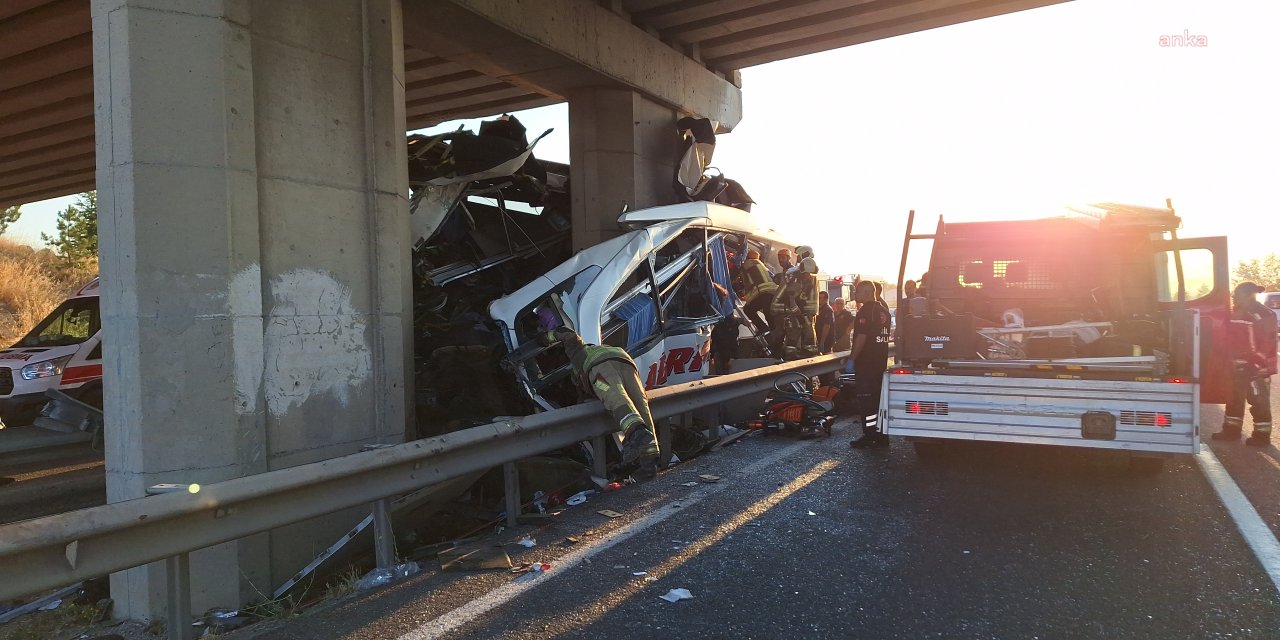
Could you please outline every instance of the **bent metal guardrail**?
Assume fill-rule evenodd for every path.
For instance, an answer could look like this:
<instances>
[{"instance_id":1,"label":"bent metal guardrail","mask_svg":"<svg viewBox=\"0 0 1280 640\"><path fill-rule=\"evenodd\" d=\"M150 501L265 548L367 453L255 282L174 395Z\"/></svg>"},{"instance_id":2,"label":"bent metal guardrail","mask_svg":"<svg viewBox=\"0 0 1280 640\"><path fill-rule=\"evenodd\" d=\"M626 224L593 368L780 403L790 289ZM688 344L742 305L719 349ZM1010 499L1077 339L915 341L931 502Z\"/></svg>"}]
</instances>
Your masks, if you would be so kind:
<instances>
[{"instance_id":1,"label":"bent metal guardrail","mask_svg":"<svg viewBox=\"0 0 1280 640\"><path fill-rule=\"evenodd\" d=\"M588 403L476 427L421 440L202 486L197 493L172 493L131 500L0 526L0 600L10 599L161 560L418 489L470 473L551 451L608 433L612 428L598 400ZM793 372L815 375L836 370L844 353L805 359L651 391L649 398L654 419L662 419L768 390L779 374Z\"/></svg>"}]
</instances>

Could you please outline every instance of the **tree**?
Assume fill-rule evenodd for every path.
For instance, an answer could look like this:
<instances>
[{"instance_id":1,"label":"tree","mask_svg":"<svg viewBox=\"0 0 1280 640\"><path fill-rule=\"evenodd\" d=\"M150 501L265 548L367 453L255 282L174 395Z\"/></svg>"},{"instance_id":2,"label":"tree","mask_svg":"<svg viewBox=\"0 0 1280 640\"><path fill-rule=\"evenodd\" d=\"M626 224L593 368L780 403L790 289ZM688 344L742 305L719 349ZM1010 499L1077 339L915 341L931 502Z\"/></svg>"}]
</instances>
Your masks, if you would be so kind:
<instances>
[{"instance_id":1,"label":"tree","mask_svg":"<svg viewBox=\"0 0 1280 640\"><path fill-rule=\"evenodd\" d=\"M1272 253L1262 259L1255 259L1248 261L1241 261L1235 269L1234 283L1250 281L1262 286L1268 291L1280 290L1280 255Z\"/></svg>"},{"instance_id":2,"label":"tree","mask_svg":"<svg viewBox=\"0 0 1280 640\"><path fill-rule=\"evenodd\" d=\"M8 226L17 221L20 216L20 206L12 206L4 209L0 214L0 234L3 234L7 230Z\"/></svg>"},{"instance_id":3,"label":"tree","mask_svg":"<svg viewBox=\"0 0 1280 640\"><path fill-rule=\"evenodd\" d=\"M98 254L96 190L79 194L77 201L58 213L56 227L58 236L52 237L42 233L41 237L65 263L78 265L97 259Z\"/></svg>"}]
</instances>

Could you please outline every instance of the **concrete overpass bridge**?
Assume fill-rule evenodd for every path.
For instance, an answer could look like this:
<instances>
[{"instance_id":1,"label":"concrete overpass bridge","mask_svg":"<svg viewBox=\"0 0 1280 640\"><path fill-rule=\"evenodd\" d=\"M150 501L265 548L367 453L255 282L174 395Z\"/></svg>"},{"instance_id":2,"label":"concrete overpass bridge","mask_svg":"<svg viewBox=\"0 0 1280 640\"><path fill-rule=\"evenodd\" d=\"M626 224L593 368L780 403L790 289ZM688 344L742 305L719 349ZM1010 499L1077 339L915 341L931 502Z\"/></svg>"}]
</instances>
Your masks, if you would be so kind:
<instances>
[{"instance_id":1,"label":"concrete overpass bridge","mask_svg":"<svg viewBox=\"0 0 1280 640\"><path fill-rule=\"evenodd\" d=\"M730 131L743 116L739 68L1050 4L1061 0L412 0L9 0L0 7L0 206L98 189L107 397L108 499L115 502L142 496L149 485L166 482L213 482L343 455L371 442L399 442L412 425L412 282L404 132L432 124L568 101L575 245L581 247L613 235L618 203L641 207L668 203L675 152L674 120L683 115L708 116ZM348 524L320 521L206 549L193 557L197 608L252 598L250 583L272 584L295 571ZM153 566L115 576L112 593L123 616L156 617L163 571Z\"/></svg>"}]
</instances>

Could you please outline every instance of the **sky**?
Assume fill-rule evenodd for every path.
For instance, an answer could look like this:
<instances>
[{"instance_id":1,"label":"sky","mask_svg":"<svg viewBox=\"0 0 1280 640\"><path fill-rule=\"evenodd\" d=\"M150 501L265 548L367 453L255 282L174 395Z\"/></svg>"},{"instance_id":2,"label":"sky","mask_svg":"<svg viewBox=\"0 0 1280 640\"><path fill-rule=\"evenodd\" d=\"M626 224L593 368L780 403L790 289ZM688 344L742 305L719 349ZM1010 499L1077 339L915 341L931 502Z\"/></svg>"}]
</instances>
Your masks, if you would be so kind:
<instances>
[{"instance_id":1,"label":"sky","mask_svg":"<svg viewBox=\"0 0 1280 640\"><path fill-rule=\"evenodd\" d=\"M896 279L908 209L917 211L916 229L931 232L940 214L950 221L1036 217L1061 214L1064 206L1110 201L1161 207L1168 197L1184 221L1181 237L1227 235L1232 263L1280 251L1275 187L1280 181L1280 88L1275 66L1280 59L1273 27L1280 22L1280 4L1248 0L1075 0L1067 3L883 40L742 70L744 117L732 132L718 137L713 164L747 189L763 222L786 236L814 246L819 263L828 274L861 273ZM562 104L517 113L532 135L556 128L535 150L537 157L568 162L568 109ZM69 197L25 206L23 219L6 234L38 243L40 232L52 233L56 211L71 201ZM1204 36L1204 47L1161 47L1160 37L1174 35ZM914 243L907 277L925 270L928 246ZM429 131L476 127L478 119L443 124Z\"/></svg>"}]
</instances>

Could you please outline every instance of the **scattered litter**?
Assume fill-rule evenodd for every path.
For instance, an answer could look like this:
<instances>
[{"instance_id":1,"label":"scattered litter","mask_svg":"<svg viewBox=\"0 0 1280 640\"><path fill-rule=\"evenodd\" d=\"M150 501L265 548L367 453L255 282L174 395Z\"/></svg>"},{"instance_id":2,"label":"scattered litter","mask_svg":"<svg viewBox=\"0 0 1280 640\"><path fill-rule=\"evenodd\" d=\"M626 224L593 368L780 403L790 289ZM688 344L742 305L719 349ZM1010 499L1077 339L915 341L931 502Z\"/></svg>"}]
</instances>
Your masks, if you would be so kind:
<instances>
[{"instance_id":1,"label":"scattered litter","mask_svg":"<svg viewBox=\"0 0 1280 640\"><path fill-rule=\"evenodd\" d=\"M533 563L524 565L512 571L522 574L513 581L517 583L530 582L542 576L545 572L550 570L551 565L547 563Z\"/></svg>"},{"instance_id":2,"label":"scattered litter","mask_svg":"<svg viewBox=\"0 0 1280 640\"><path fill-rule=\"evenodd\" d=\"M719 434L721 438L726 437L738 433L742 430L730 425L721 425L719 429Z\"/></svg>"},{"instance_id":3,"label":"scattered litter","mask_svg":"<svg viewBox=\"0 0 1280 640\"><path fill-rule=\"evenodd\" d=\"M673 453L668 463L668 467L674 466L682 462L678 456Z\"/></svg>"},{"instance_id":4,"label":"scattered litter","mask_svg":"<svg viewBox=\"0 0 1280 640\"><path fill-rule=\"evenodd\" d=\"M535 539L526 537L516 543L526 548L531 548L535 547L537 543Z\"/></svg>"},{"instance_id":5,"label":"scattered litter","mask_svg":"<svg viewBox=\"0 0 1280 640\"><path fill-rule=\"evenodd\" d=\"M600 514L610 518L615 518L620 517L624 514L614 511L605 509L596 512Z\"/></svg>"},{"instance_id":6,"label":"scattered litter","mask_svg":"<svg viewBox=\"0 0 1280 640\"><path fill-rule=\"evenodd\" d=\"M614 491L619 490L623 487L622 483L617 482L609 483L603 487L603 491ZM629 478L628 480L634 481Z\"/></svg>"},{"instance_id":7,"label":"scattered litter","mask_svg":"<svg viewBox=\"0 0 1280 640\"><path fill-rule=\"evenodd\" d=\"M546 507L547 497L545 493L537 490L533 496L533 503L539 513L546 513Z\"/></svg>"},{"instance_id":8,"label":"scattered litter","mask_svg":"<svg viewBox=\"0 0 1280 640\"><path fill-rule=\"evenodd\" d=\"M39 611L49 611L54 610L60 607L63 602L61 599L57 599L50 602L42 606L37 609Z\"/></svg>"},{"instance_id":9,"label":"scattered litter","mask_svg":"<svg viewBox=\"0 0 1280 640\"><path fill-rule=\"evenodd\" d=\"M676 544L685 544L683 541L679 540L671 540L671 543Z\"/></svg>"},{"instance_id":10,"label":"scattered litter","mask_svg":"<svg viewBox=\"0 0 1280 640\"><path fill-rule=\"evenodd\" d=\"M696 481L689 481L691 482L682 483L682 486L690 487L699 486L700 483Z\"/></svg>"},{"instance_id":11,"label":"scattered litter","mask_svg":"<svg viewBox=\"0 0 1280 640\"><path fill-rule=\"evenodd\" d=\"M963 553L965 554L969 554L972 553L968 550L964 550Z\"/></svg>"},{"instance_id":12,"label":"scattered litter","mask_svg":"<svg viewBox=\"0 0 1280 640\"><path fill-rule=\"evenodd\" d=\"M645 582L655 582L659 579L658 578L651 576L646 576L644 579Z\"/></svg>"},{"instance_id":13,"label":"scattered litter","mask_svg":"<svg viewBox=\"0 0 1280 640\"><path fill-rule=\"evenodd\" d=\"M810 511L807 512L807 515L812 516L818 515L816 513L810 510Z\"/></svg>"},{"instance_id":14,"label":"scattered litter","mask_svg":"<svg viewBox=\"0 0 1280 640\"><path fill-rule=\"evenodd\" d=\"M512 565L510 558L502 547L491 541L478 544L460 545L440 551L437 555L442 571L467 571L500 569L509 570Z\"/></svg>"},{"instance_id":15,"label":"scattered litter","mask_svg":"<svg viewBox=\"0 0 1280 640\"><path fill-rule=\"evenodd\" d=\"M633 572L632 575L637 577L642 576L646 576L649 574L645 571L640 571L636 572Z\"/></svg>"},{"instance_id":16,"label":"scattered litter","mask_svg":"<svg viewBox=\"0 0 1280 640\"><path fill-rule=\"evenodd\" d=\"M580 539L576 537L570 536L565 539L565 543L570 545L580 543Z\"/></svg>"},{"instance_id":17,"label":"scattered litter","mask_svg":"<svg viewBox=\"0 0 1280 640\"><path fill-rule=\"evenodd\" d=\"M215 609L210 611L210 613L214 618L221 619L225 619L237 617L239 614L238 610Z\"/></svg>"},{"instance_id":18,"label":"scattered litter","mask_svg":"<svg viewBox=\"0 0 1280 640\"><path fill-rule=\"evenodd\" d=\"M374 569L359 580L356 585L357 590L364 590L385 585L396 579L403 578L415 575L421 571L421 567L415 562L409 562L387 569Z\"/></svg>"},{"instance_id":19,"label":"scattered litter","mask_svg":"<svg viewBox=\"0 0 1280 640\"><path fill-rule=\"evenodd\" d=\"M699 475L700 478L707 482L712 483L717 482L721 479L719 476L702 474L704 475Z\"/></svg>"},{"instance_id":20,"label":"scattered litter","mask_svg":"<svg viewBox=\"0 0 1280 640\"><path fill-rule=\"evenodd\" d=\"M623 569L628 568L628 565L614 565L613 568L616 569Z\"/></svg>"},{"instance_id":21,"label":"scattered litter","mask_svg":"<svg viewBox=\"0 0 1280 640\"><path fill-rule=\"evenodd\" d=\"M575 494L567 499L564 503L570 506L577 506L586 503L589 495L596 493L594 490L586 490Z\"/></svg>"},{"instance_id":22,"label":"scattered litter","mask_svg":"<svg viewBox=\"0 0 1280 640\"><path fill-rule=\"evenodd\" d=\"M690 599L694 598L692 595L687 589L679 588L670 590L667 594L658 597L672 604L681 600Z\"/></svg>"}]
</instances>

